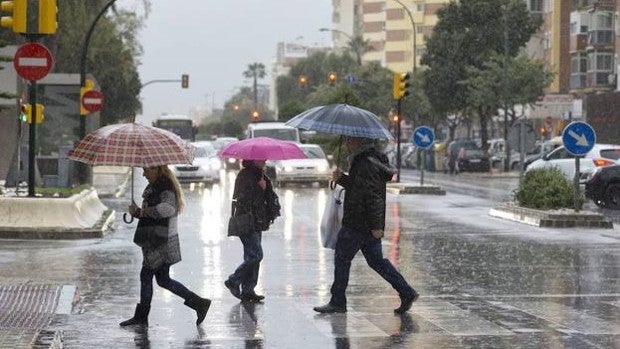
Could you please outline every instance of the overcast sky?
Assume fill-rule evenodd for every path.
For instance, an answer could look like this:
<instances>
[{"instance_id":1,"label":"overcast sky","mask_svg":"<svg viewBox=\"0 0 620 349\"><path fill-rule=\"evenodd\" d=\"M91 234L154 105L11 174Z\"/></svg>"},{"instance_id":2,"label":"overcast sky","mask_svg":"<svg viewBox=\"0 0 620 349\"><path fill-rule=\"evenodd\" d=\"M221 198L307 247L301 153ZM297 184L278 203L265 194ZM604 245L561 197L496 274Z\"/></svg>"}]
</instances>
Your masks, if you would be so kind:
<instances>
[{"instance_id":1,"label":"overcast sky","mask_svg":"<svg viewBox=\"0 0 620 349\"><path fill-rule=\"evenodd\" d=\"M221 108L226 100L232 96L239 87L251 86L251 82L244 78L242 74L250 63L257 62L265 64L267 73L275 56L277 43L283 41L299 42L310 45L330 46L331 36L329 32L318 32L321 27L331 28L332 0L153 0L152 10L140 35L140 41L144 50L139 71L143 83L157 79L180 79L181 74L190 74L190 89L180 89L180 83L157 83L144 87L141 96L143 107L143 120L147 121L165 112L187 114L195 107Z\"/></svg>"}]
</instances>

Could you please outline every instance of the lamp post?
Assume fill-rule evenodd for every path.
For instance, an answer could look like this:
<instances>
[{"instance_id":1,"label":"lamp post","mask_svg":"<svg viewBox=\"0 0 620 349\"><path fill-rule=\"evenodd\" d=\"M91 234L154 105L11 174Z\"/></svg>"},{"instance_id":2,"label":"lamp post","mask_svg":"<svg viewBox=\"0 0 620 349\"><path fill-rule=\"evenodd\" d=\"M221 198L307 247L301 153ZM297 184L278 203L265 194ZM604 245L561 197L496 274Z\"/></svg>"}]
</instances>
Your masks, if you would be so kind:
<instances>
[{"instance_id":1,"label":"lamp post","mask_svg":"<svg viewBox=\"0 0 620 349\"><path fill-rule=\"evenodd\" d=\"M102 9L98 14L88 30L82 49L80 63L80 87L82 88L86 86L86 56L91 37L95 26L98 21L107 10L116 0L110 0ZM78 163L78 171L81 184L90 183L90 168L87 164ZM82 139L86 136L86 116L80 115L79 130L79 138ZM81 106L82 102L80 97L79 106Z\"/></svg>"},{"instance_id":2,"label":"lamp post","mask_svg":"<svg viewBox=\"0 0 620 349\"><path fill-rule=\"evenodd\" d=\"M349 39L349 43L353 43L354 42L354 38L352 36L345 32L338 29L320 28L319 27L319 31L324 32L328 31L335 32L341 34L345 36ZM361 65L361 59L362 54L359 47L351 45L349 45L351 50L352 49L353 49L355 53L358 65Z\"/></svg>"},{"instance_id":3,"label":"lamp post","mask_svg":"<svg viewBox=\"0 0 620 349\"><path fill-rule=\"evenodd\" d=\"M412 25L413 35L413 49L412 53L413 53L412 71L415 75L417 63L416 36L417 36L416 29L416 25L410 10L399 0L393 0L396 2L403 8L406 12L407 13Z\"/></svg>"}]
</instances>

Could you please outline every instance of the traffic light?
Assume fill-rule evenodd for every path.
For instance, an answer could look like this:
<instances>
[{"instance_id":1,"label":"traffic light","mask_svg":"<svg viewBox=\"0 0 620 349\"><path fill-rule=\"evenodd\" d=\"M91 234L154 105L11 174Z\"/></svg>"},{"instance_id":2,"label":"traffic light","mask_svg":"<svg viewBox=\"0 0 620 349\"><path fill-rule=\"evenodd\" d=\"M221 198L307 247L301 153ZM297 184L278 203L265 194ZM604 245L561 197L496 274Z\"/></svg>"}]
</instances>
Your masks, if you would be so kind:
<instances>
[{"instance_id":1,"label":"traffic light","mask_svg":"<svg viewBox=\"0 0 620 349\"><path fill-rule=\"evenodd\" d=\"M238 112L240 108L239 105L235 105L237 104L233 105L233 109L236 113L237 110Z\"/></svg>"},{"instance_id":2,"label":"traffic light","mask_svg":"<svg viewBox=\"0 0 620 349\"><path fill-rule=\"evenodd\" d=\"M28 103L29 104L23 104L21 107L21 111L22 113L20 117L23 121L24 117L27 123L32 123L32 105ZM38 103L36 105L36 123L39 124L43 122L44 121L44 117L43 110L44 112L44 107L42 104Z\"/></svg>"},{"instance_id":3,"label":"traffic light","mask_svg":"<svg viewBox=\"0 0 620 349\"><path fill-rule=\"evenodd\" d=\"M93 89L95 84L94 85L94 81L90 79L86 79L85 84L84 86L80 88L80 102L79 100L80 107L80 115L84 116L89 114L90 112L86 109L84 108L83 103L83 97L85 93Z\"/></svg>"},{"instance_id":4,"label":"traffic light","mask_svg":"<svg viewBox=\"0 0 620 349\"><path fill-rule=\"evenodd\" d=\"M409 86L409 81L408 81L410 77L409 73L394 73L393 78L393 99L398 100L403 98L408 95L409 95L409 91L407 90Z\"/></svg>"},{"instance_id":5,"label":"traffic light","mask_svg":"<svg viewBox=\"0 0 620 349\"><path fill-rule=\"evenodd\" d=\"M336 84L337 80L337 74L334 72L330 72L328 75L328 83L333 86Z\"/></svg>"},{"instance_id":6,"label":"traffic light","mask_svg":"<svg viewBox=\"0 0 620 349\"><path fill-rule=\"evenodd\" d=\"M252 113L252 120L253 122L257 122L259 120L260 116L259 112L255 110Z\"/></svg>"},{"instance_id":7,"label":"traffic light","mask_svg":"<svg viewBox=\"0 0 620 349\"><path fill-rule=\"evenodd\" d=\"M393 116L393 120L392 120L394 124L398 124L399 122L399 116L398 114L394 114Z\"/></svg>"},{"instance_id":8,"label":"traffic light","mask_svg":"<svg viewBox=\"0 0 620 349\"><path fill-rule=\"evenodd\" d=\"M189 87L189 75L187 74L182 74L181 81L181 87L185 89Z\"/></svg>"},{"instance_id":9,"label":"traffic light","mask_svg":"<svg viewBox=\"0 0 620 349\"><path fill-rule=\"evenodd\" d=\"M55 34L58 28L57 19L58 8L57 7L57 0L39 0L38 34Z\"/></svg>"},{"instance_id":10,"label":"traffic light","mask_svg":"<svg viewBox=\"0 0 620 349\"><path fill-rule=\"evenodd\" d=\"M307 86L308 80L307 76L303 75L300 75L298 81L300 88L305 88Z\"/></svg>"},{"instance_id":11,"label":"traffic light","mask_svg":"<svg viewBox=\"0 0 620 349\"><path fill-rule=\"evenodd\" d=\"M0 11L7 12L11 14L10 16L2 16L0 19L0 26L12 29L12 32L22 34L27 33L27 6L28 8L27 0L14 0L10 1L0 1Z\"/></svg>"}]
</instances>

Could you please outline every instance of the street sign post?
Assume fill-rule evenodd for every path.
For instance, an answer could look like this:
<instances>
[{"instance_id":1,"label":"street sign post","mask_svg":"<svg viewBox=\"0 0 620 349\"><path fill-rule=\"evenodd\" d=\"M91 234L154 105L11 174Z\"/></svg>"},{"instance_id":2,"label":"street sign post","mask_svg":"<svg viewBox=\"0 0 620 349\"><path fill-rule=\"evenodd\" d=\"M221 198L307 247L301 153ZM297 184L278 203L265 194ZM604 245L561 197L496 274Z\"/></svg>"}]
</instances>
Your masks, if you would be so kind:
<instances>
[{"instance_id":1,"label":"street sign post","mask_svg":"<svg viewBox=\"0 0 620 349\"><path fill-rule=\"evenodd\" d=\"M87 111L91 113L99 111L102 107L104 100L103 94L99 91L93 90L85 92L82 98L82 105Z\"/></svg>"},{"instance_id":2,"label":"street sign post","mask_svg":"<svg viewBox=\"0 0 620 349\"><path fill-rule=\"evenodd\" d=\"M427 126L420 126L415 128L412 135L412 142L417 146L422 149L421 155L420 168L420 185L422 186L424 182L424 174L426 150L433 144L435 138L433 130Z\"/></svg>"},{"instance_id":3,"label":"street sign post","mask_svg":"<svg viewBox=\"0 0 620 349\"><path fill-rule=\"evenodd\" d=\"M562 139L564 146L567 151L575 156L575 174L573 179L574 191L574 208L575 212L579 211L581 205L579 201L580 191L579 185L580 173L580 158L592 149L596 141L596 135L594 129L587 123L579 121L575 121L567 125L562 134Z\"/></svg>"},{"instance_id":4,"label":"street sign post","mask_svg":"<svg viewBox=\"0 0 620 349\"><path fill-rule=\"evenodd\" d=\"M20 46L16 52L13 63L17 74L24 79L31 81L39 80L45 77L51 69L53 62L52 56L49 50L44 46L34 42L30 42Z\"/></svg>"}]
</instances>

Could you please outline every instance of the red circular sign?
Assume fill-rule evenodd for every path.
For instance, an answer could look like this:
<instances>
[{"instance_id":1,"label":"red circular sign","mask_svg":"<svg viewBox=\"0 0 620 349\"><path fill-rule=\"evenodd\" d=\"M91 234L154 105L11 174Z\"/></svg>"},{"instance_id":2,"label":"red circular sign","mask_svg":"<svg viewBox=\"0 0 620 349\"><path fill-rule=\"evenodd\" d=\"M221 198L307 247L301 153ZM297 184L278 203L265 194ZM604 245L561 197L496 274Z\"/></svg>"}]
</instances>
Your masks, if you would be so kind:
<instances>
[{"instance_id":1,"label":"red circular sign","mask_svg":"<svg viewBox=\"0 0 620 349\"><path fill-rule=\"evenodd\" d=\"M94 90L89 91L85 92L82 98L82 104L85 109L90 112L95 112L100 110L103 104L104 100L103 94L101 92Z\"/></svg>"},{"instance_id":2,"label":"red circular sign","mask_svg":"<svg viewBox=\"0 0 620 349\"><path fill-rule=\"evenodd\" d=\"M15 69L18 75L24 79L32 81L41 79L47 75L51 69L53 61L50 51L43 45L36 43L27 43L20 46L16 52L13 63Z\"/></svg>"},{"instance_id":3,"label":"red circular sign","mask_svg":"<svg viewBox=\"0 0 620 349\"><path fill-rule=\"evenodd\" d=\"M550 125L553 123L553 118L551 116L547 116L546 118L546 122L549 126Z\"/></svg>"}]
</instances>

